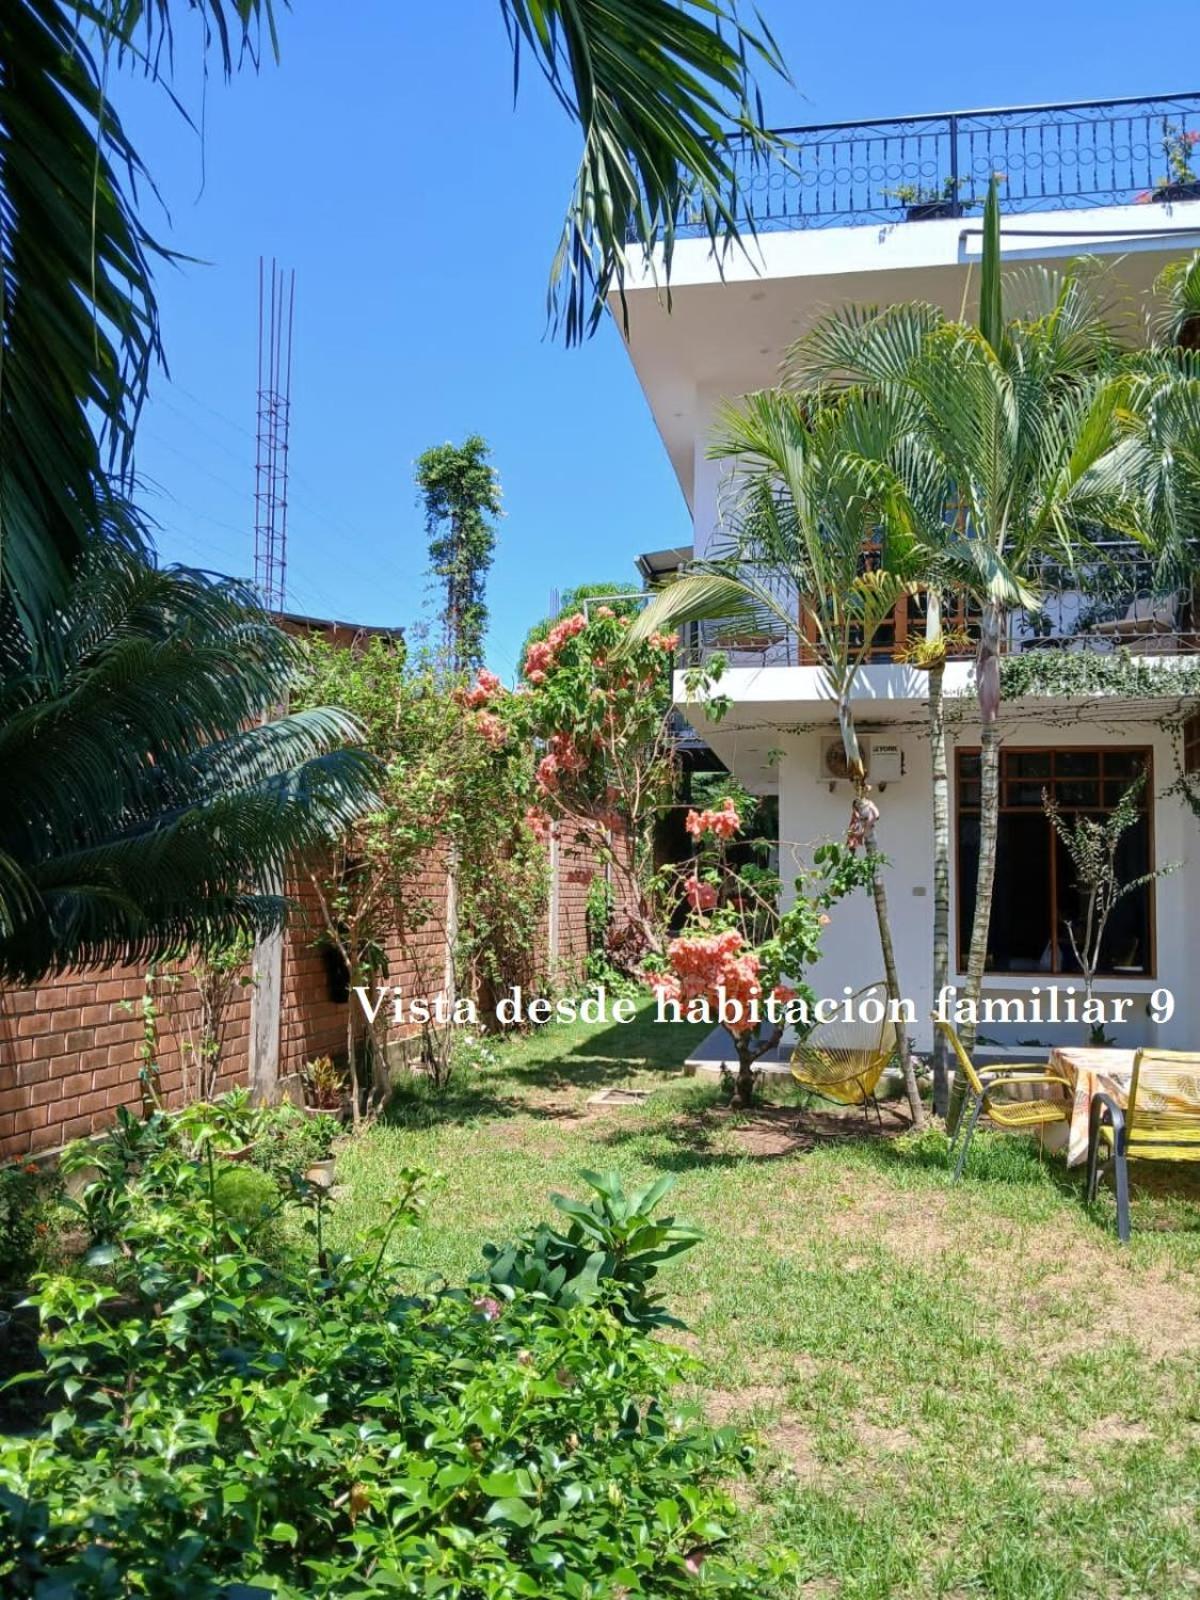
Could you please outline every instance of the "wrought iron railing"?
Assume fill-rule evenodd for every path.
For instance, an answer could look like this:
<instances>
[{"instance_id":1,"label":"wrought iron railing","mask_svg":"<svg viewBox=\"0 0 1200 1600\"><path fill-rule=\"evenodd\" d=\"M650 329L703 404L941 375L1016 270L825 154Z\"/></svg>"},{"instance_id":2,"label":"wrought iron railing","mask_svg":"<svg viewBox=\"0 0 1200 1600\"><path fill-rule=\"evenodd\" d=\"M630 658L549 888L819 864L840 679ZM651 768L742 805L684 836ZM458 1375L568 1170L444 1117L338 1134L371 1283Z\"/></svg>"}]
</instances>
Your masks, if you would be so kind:
<instances>
[{"instance_id":1,"label":"wrought iron railing","mask_svg":"<svg viewBox=\"0 0 1200 1600\"><path fill-rule=\"evenodd\" d=\"M1127 541L1103 540L1095 542L1072 570L1048 560L1030 580L1043 599L1036 611L1015 610L1009 616L1004 648L1013 654L1035 649L1088 650L1107 654L1123 648L1137 655L1200 653L1200 612L1189 580L1167 576L1147 553ZM795 626L785 627L772 617L757 628L744 622L705 621L682 629L680 663L689 666L702 666L721 654L729 666L798 666L819 664L815 625L803 600L795 599ZM925 631L926 599L921 592L903 597L877 635L869 659L885 663L908 660ZM952 638L950 657L972 657L978 635L978 608L962 596L950 595L943 601L943 624Z\"/></svg>"},{"instance_id":2,"label":"wrought iron railing","mask_svg":"<svg viewBox=\"0 0 1200 1600\"><path fill-rule=\"evenodd\" d=\"M1013 214L1131 203L1200 199L1200 92L1170 96L970 111L777 130L785 142L781 149L759 156L740 135L733 140L739 210L760 232L962 215L980 206L992 174L1000 175L1001 208ZM702 236L707 232L700 208L689 204L677 221L680 234Z\"/></svg>"}]
</instances>

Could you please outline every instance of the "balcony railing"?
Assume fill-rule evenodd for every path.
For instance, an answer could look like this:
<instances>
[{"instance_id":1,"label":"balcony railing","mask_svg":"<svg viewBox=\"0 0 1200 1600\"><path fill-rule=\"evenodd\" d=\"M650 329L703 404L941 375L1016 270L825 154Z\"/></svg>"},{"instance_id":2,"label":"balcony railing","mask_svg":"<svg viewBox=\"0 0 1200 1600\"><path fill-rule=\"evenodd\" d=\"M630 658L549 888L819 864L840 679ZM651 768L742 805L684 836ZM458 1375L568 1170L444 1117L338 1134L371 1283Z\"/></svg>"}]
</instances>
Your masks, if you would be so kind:
<instances>
[{"instance_id":1,"label":"balcony railing","mask_svg":"<svg viewBox=\"0 0 1200 1600\"><path fill-rule=\"evenodd\" d=\"M1037 649L1085 650L1107 654L1122 649L1140 655L1200 654L1200 606L1189 582L1165 580L1144 552L1124 541L1098 541L1073 571L1048 561L1031 579L1044 601L1037 611L1016 610L1010 614L1003 649L1016 653ZM796 626L769 625L757 630L744 624L715 621L693 624L682 630L680 665L699 666L721 654L730 667L819 665L814 618L806 602L794 593L782 608L795 612ZM879 663L903 662L926 631L926 596L920 592L903 597L877 634L868 660ZM950 658L972 658L978 637L978 608L961 595L948 595L943 602L943 625L951 637Z\"/></svg>"},{"instance_id":2,"label":"balcony railing","mask_svg":"<svg viewBox=\"0 0 1200 1600\"><path fill-rule=\"evenodd\" d=\"M1127 204L1139 199L1168 201L1200 199L1200 141L1193 146L1187 136L1200 133L1200 92L1181 95L948 113L777 130L786 143L782 150L758 157L740 135L735 141L734 159L742 218L749 214L759 232L967 215L981 204L992 174L1002 175L999 192L1002 211L1013 214ZM703 236L707 232L700 209L693 203L677 220L681 235ZM1168 147L1174 149L1183 165L1172 163Z\"/></svg>"}]
</instances>

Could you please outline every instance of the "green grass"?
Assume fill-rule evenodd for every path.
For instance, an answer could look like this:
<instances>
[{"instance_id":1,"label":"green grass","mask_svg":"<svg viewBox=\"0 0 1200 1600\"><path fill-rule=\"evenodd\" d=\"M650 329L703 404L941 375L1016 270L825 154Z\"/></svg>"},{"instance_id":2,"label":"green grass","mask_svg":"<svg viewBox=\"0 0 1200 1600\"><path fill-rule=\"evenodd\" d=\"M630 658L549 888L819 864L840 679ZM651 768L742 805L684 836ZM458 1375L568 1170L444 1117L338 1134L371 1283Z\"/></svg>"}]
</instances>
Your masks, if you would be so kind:
<instances>
[{"instance_id":1,"label":"green grass","mask_svg":"<svg viewBox=\"0 0 1200 1600\"><path fill-rule=\"evenodd\" d=\"M654 1025L645 1014L628 1027L550 1029L505 1048L499 1070L458 1087L440 1107L416 1087L342 1157L334 1230L346 1235L382 1217L399 1167L415 1164L442 1173L420 1234L403 1242L415 1273L460 1278L478 1265L480 1247L546 1214L551 1190L579 1191L578 1170L616 1166L630 1183L674 1173L670 1209L705 1228L705 1243L670 1268L665 1285L702 1367L697 1397L715 1420L741 1422L762 1444L750 1494L753 1533L778 1537L798 1553L802 1597L993 1597L1002 1600L1195 1596L1200 1585L1200 1195L1184 1168L1156 1174L1152 1189L1135 1182L1134 1243L1124 1251L1116 1244L1109 1197L1090 1215L1081 1204L1082 1176L1040 1156L1031 1140L979 1136L962 1186L948 1187L943 1136L864 1137L855 1118L835 1137L805 1137L791 1108L734 1118L714 1090L681 1077L677 1068L701 1030ZM598 1087L622 1083L655 1089L645 1104L609 1110L585 1104Z\"/></svg>"}]
</instances>

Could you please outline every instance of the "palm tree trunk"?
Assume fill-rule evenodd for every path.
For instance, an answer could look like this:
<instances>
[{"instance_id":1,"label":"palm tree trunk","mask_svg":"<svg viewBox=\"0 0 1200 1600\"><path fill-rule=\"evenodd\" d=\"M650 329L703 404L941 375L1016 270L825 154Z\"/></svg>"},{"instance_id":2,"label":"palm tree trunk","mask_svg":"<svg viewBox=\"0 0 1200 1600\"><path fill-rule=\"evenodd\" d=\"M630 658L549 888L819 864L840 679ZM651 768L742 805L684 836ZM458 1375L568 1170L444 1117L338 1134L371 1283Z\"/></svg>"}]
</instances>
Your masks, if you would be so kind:
<instances>
[{"instance_id":1,"label":"palm tree trunk","mask_svg":"<svg viewBox=\"0 0 1200 1600\"><path fill-rule=\"evenodd\" d=\"M898 1003L902 998L891 932L886 892L882 873L876 870L873 880L873 892L887 987L890 998ZM924 1123L924 1111L916 1078L907 1030L898 1014L896 1024L896 1034L906 1095L914 1128L921 1128ZM866 842L866 853L873 858L878 852L873 837L868 835Z\"/></svg>"},{"instance_id":2,"label":"palm tree trunk","mask_svg":"<svg viewBox=\"0 0 1200 1600\"><path fill-rule=\"evenodd\" d=\"M968 1052L975 1046L976 1022L969 1019L977 1014L986 962L997 848L999 807L999 731L997 722L1000 699L999 654L1006 614L999 603L989 600L983 611L977 670L977 690L981 716L980 831L975 907L964 994L968 1019L960 1032Z\"/></svg>"},{"instance_id":3,"label":"palm tree trunk","mask_svg":"<svg viewBox=\"0 0 1200 1600\"><path fill-rule=\"evenodd\" d=\"M945 734L944 679L945 663L943 657L930 666L928 677L929 729L931 749L933 838L933 994L935 1002L949 983L950 871L949 789ZM935 1029L932 1048L933 1101L935 1114L944 1118L949 1103L945 1040L940 1030Z\"/></svg>"},{"instance_id":4,"label":"palm tree trunk","mask_svg":"<svg viewBox=\"0 0 1200 1600\"><path fill-rule=\"evenodd\" d=\"M997 850L999 803L999 729L994 721L985 723L981 731L981 789L979 854L976 885L976 900L963 999L970 1003L960 1033L968 1052L974 1047L977 1013L986 961Z\"/></svg>"}]
</instances>

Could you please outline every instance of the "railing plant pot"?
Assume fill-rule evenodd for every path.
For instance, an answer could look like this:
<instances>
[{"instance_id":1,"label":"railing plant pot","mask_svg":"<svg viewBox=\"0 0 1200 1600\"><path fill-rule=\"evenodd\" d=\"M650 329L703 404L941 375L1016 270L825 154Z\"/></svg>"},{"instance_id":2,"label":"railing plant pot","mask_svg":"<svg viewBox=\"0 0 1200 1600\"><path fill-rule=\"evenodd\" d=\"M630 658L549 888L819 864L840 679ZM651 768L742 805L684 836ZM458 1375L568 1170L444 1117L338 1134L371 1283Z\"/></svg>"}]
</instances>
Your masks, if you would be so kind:
<instances>
[{"instance_id":1,"label":"railing plant pot","mask_svg":"<svg viewBox=\"0 0 1200 1600\"><path fill-rule=\"evenodd\" d=\"M952 200L941 200L914 204L906 206L906 220L911 222L915 221L962 217L964 208L960 201Z\"/></svg>"},{"instance_id":2,"label":"railing plant pot","mask_svg":"<svg viewBox=\"0 0 1200 1600\"><path fill-rule=\"evenodd\" d=\"M1153 200L1161 202L1170 202L1200 200L1200 178L1189 182L1168 184L1153 190Z\"/></svg>"}]
</instances>

